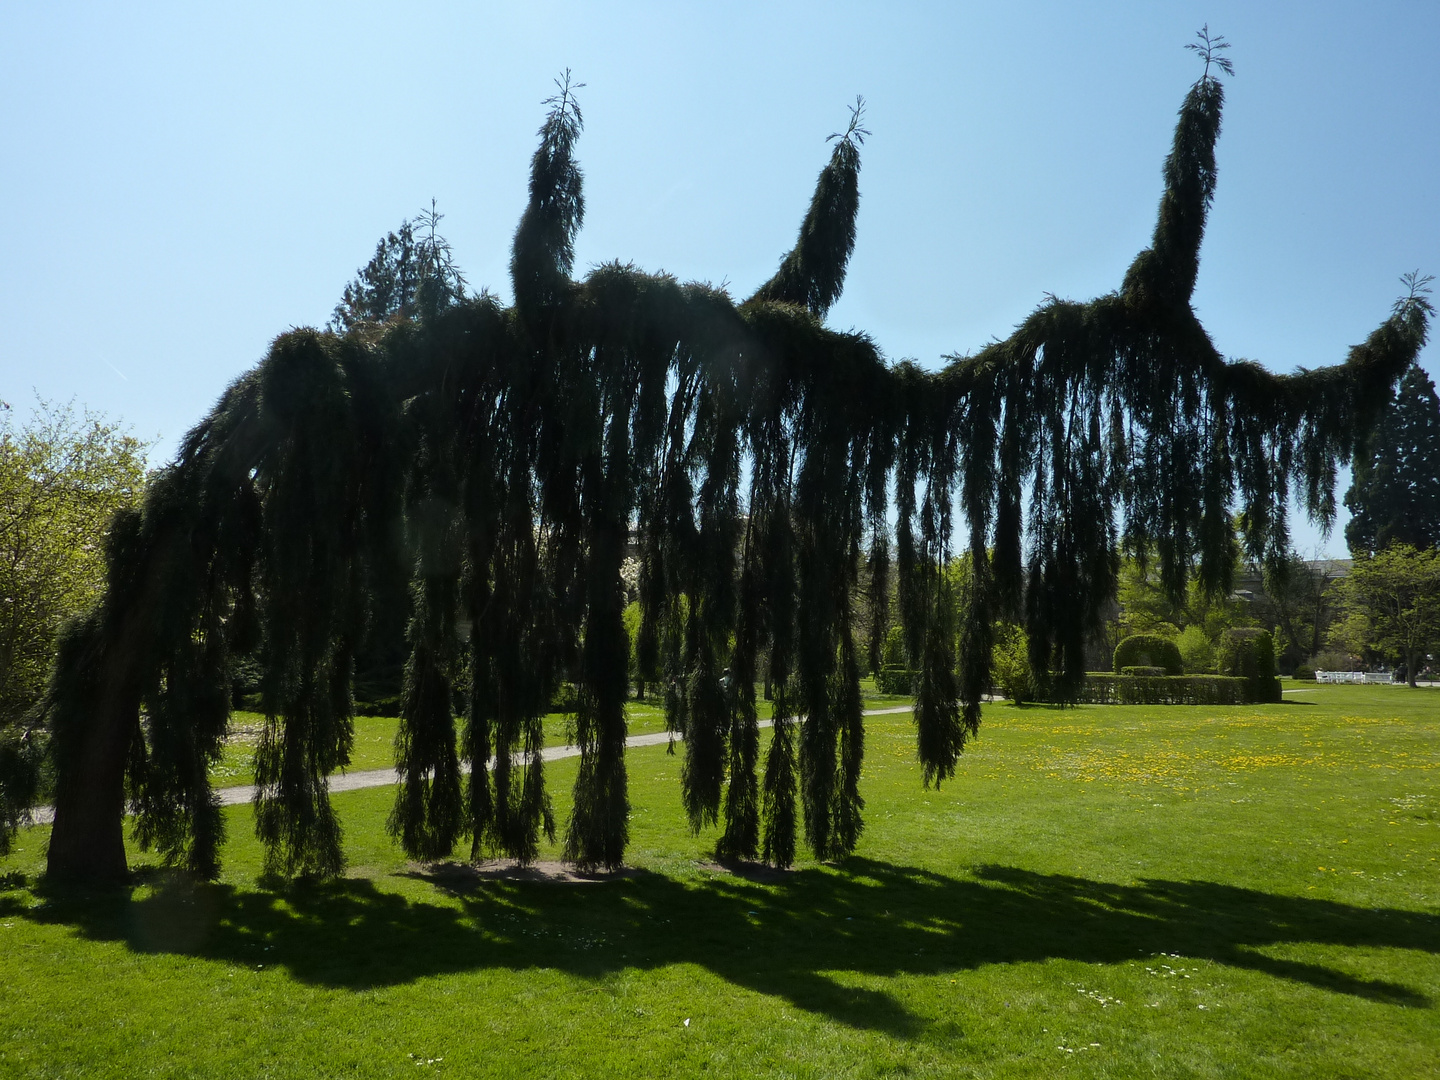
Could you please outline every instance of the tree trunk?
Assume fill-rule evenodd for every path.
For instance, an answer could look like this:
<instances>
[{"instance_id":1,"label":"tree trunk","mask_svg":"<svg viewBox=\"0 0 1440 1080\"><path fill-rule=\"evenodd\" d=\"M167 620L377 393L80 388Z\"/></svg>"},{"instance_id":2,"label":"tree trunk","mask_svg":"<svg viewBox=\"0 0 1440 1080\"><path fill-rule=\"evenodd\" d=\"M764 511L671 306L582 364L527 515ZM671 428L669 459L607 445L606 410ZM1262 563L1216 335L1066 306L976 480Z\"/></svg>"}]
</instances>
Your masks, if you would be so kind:
<instances>
[{"instance_id":1,"label":"tree trunk","mask_svg":"<svg viewBox=\"0 0 1440 1080\"><path fill-rule=\"evenodd\" d=\"M84 731L75 736L77 743L68 768L62 769L57 781L54 822L47 857L47 878L60 881L111 882L125 879L128 873L123 834L125 801L124 782L128 742L138 723L139 696L128 691L126 673L128 650L107 649L94 709Z\"/></svg>"},{"instance_id":2,"label":"tree trunk","mask_svg":"<svg viewBox=\"0 0 1440 1080\"><path fill-rule=\"evenodd\" d=\"M1418 649L1406 649L1407 671L1407 685L1411 688L1417 688L1417 679L1416 662L1418 658Z\"/></svg>"}]
</instances>

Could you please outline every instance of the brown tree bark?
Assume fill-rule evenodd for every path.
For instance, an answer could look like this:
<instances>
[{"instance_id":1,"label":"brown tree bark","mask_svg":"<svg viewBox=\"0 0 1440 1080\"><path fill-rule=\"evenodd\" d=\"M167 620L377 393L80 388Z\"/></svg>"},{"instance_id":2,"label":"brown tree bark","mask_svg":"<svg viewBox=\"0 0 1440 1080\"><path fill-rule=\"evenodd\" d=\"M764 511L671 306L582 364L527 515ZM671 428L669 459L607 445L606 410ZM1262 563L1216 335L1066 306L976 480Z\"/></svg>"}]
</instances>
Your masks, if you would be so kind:
<instances>
[{"instance_id":1,"label":"brown tree bark","mask_svg":"<svg viewBox=\"0 0 1440 1080\"><path fill-rule=\"evenodd\" d=\"M97 660L102 670L96 682L96 704L84 731L76 734L76 748L67 768L59 770L55 802L55 815L47 857L47 878L55 881L101 883L121 881L129 874L124 844L125 770L129 742L138 726L139 696L133 685L131 648L118 647L107 639ZM127 626L134 623L133 615L123 621Z\"/></svg>"}]
</instances>

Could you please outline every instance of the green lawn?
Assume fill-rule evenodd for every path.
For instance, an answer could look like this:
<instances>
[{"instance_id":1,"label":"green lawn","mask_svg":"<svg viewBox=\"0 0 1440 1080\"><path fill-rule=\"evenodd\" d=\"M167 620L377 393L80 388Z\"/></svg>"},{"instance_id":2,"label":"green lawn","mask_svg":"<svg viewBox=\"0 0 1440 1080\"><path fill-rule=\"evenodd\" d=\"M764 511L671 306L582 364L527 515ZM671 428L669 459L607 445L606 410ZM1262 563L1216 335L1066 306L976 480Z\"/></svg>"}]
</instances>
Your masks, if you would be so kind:
<instances>
[{"instance_id":1,"label":"green lawn","mask_svg":"<svg viewBox=\"0 0 1440 1080\"><path fill-rule=\"evenodd\" d=\"M382 788L337 796L352 865L348 878L324 885L261 882L249 807L232 808L223 880L199 887L155 869L140 855L132 886L99 894L51 892L37 881L46 829L29 829L0 869L0 1077L266 1076L539 1076L1422 1077L1440 1072L1440 690L1309 686L1268 707L987 707L983 732L943 790L922 791L908 716L870 717L864 788L868 825L857 854L838 867L804 862L791 874L729 874L708 863L715 833L688 834L677 796L681 760L659 745L630 752L634 876L597 883L492 880L456 864L427 868L401 859L383 831L391 794ZM548 767L558 809L567 805L574 760Z\"/></svg>"}]
</instances>

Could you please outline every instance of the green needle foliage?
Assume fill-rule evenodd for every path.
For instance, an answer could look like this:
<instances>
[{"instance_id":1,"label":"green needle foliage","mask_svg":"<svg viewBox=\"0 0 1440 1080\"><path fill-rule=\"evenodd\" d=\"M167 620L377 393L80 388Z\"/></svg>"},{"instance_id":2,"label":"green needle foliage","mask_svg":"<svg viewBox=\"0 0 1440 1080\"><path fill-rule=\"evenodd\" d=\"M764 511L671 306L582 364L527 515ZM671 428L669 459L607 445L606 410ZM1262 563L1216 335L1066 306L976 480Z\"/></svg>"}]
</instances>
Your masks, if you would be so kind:
<instances>
[{"instance_id":1,"label":"green needle foliage","mask_svg":"<svg viewBox=\"0 0 1440 1080\"><path fill-rule=\"evenodd\" d=\"M1353 515L1345 530L1347 543L1352 552L1376 553L1397 541L1421 548L1440 546L1440 400L1429 377L1419 365L1412 365L1401 379L1395 398L1386 410L1365 448L1355 458L1352 485L1344 498ZM1424 280L1411 275L1414 291L1429 293Z\"/></svg>"},{"instance_id":2,"label":"green needle foliage","mask_svg":"<svg viewBox=\"0 0 1440 1080\"><path fill-rule=\"evenodd\" d=\"M853 605L864 564L872 598L889 593L889 485L895 484L897 601L917 686L915 720L925 783L946 781L979 723L998 619L1023 624L1031 661L1053 699L1074 700L1084 679L1084 641L1115 589L1123 550L1156 563L1166 592L1182 598L1192 575L1215 593L1233 574L1232 508L1251 557L1275 561L1290 550L1284 516L1293 478L1314 517L1331 517L1336 466L1349 460L1425 339L1431 306L1414 290L1343 365L1282 377L1220 356L1189 305L1216 180L1223 42L1205 37L1206 70L1182 102L1154 237L1115 292L1084 304L1050 298L1009 337L933 372L887 361L864 334L833 332L820 320L840 293L855 237L862 107L833 147L793 251L750 300L615 263L572 277L584 195L574 152L583 123L568 74L550 100L511 257L513 308L485 294L345 334L287 333L196 430L139 511L115 525L105 601L63 641L49 703L59 781L51 870L93 876L124 871L120 794L130 791L142 841L204 873L214 873L220 822L204 773L224 735L226 657L243 650L261 656L267 724L256 759L256 825L274 871L329 875L344 858L324 776L346 762L351 740L350 669L367 620L368 583L399 558L413 561L413 609L397 759L402 778L389 827L412 858L439 859L461 842L528 862L557 828L541 762L542 718L561 682L574 684L573 734L581 750L563 853L582 868L620 865L629 839L624 710L629 662L621 568L633 530L640 557L637 671L664 687L669 726L684 737L683 802L692 830L718 825L721 856L791 864L800 838L826 860L851 853L863 830L861 662ZM761 761L756 682L772 688L773 739Z\"/></svg>"},{"instance_id":3,"label":"green needle foliage","mask_svg":"<svg viewBox=\"0 0 1440 1080\"><path fill-rule=\"evenodd\" d=\"M869 131L863 127L864 97L857 97L846 132L829 136L836 144L829 163L820 173L811 205L801 226L796 245L783 261L777 273L756 292L752 299L784 302L805 306L821 318L841 295L846 268L855 244L859 196L858 177L860 164L859 149Z\"/></svg>"},{"instance_id":4,"label":"green needle foliage","mask_svg":"<svg viewBox=\"0 0 1440 1080\"><path fill-rule=\"evenodd\" d=\"M415 219L403 222L398 231L389 233L377 246L376 253L344 291L328 326L340 334L367 323L381 323L394 317L423 317L465 297L465 281L455 264L450 246L436 231L442 216L432 202L430 210L422 210Z\"/></svg>"}]
</instances>

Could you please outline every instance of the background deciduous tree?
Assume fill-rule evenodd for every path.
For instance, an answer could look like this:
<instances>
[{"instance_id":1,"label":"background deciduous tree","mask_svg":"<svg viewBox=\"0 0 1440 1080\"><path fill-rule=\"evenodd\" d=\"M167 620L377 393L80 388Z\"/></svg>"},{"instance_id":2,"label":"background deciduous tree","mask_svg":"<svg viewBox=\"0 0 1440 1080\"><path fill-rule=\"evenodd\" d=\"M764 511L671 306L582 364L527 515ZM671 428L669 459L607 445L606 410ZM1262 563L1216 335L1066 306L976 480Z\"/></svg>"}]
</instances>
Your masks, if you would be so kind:
<instances>
[{"instance_id":1,"label":"background deciduous tree","mask_svg":"<svg viewBox=\"0 0 1440 1080\"><path fill-rule=\"evenodd\" d=\"M1332 560L1305 560L1297 553L1293 552L1282 561L1263 568L1264 595L1257 599L1257 614L1262 623L1272 628L1276 641L1276 651L1284 671L1288 671L1319 653L1334 614L1337 595L1332 587L1342 565Z\"/></svg>"},{"instance_id":2,"label":"background deciduous tree","mask_svg":"<svg viewBox=\"0 0 1440 1080\"><path fill-rule=\"evenodd\" d=\"M86 410L40 401L29 423L17 428L10 405L0 402L0 770L7 778L0 791L10 793L0 805L0 853L10 830L24 813L35 790L33 771L37 736L31 711L41 695L53 660L56 637L64 620L94 602L104 582L103 536L115 510L137 503L144 486L147 445L114 422Z\"/></svg>"},{"instance_id":3,"label":"background deciduous tree","mask_svg":"<svg viewBox=\"0 0 1440 1080\"><path fill-rule=\"evenodd\" d=\"M40 401L32 420L22 428L14 428L8 404L0 415L0 723L14 720L37 700L53 660L55 637L64 618L88 605L99 593L104 576L103 533L117 508L137 504L144 485L147 444L98 414Z\"/></svg>"},{"instance_id":4,"label":"background deciduous tree","mask_svg":"<svg viewBox=\"0 0 1440 1080\"><path fill-rule=\"evenodd\" d=\"M1135 559L1126 559L1122 561L1117 594L1120 609L1117 617L1116 640L1134 634L1145 633L1177 638L1185 631L1197 627L1212 647L1224 630L1253 624L1253 620L1244 603L1226 594L1208 594L1199 581L1191 581L1181 599L1177 599L1168 594L1159 578L1158 569L1153 563L1142 565Z\"/></svg>"},{"instance_id":5,"label":"background deciduous tree","mask_svg":"<svg viewBox=\"0 0 1440 1080\"><path fill-rule=\"evenodd\" d=\"M1358 551L1352 570L1340 585L1347 617L1335 628L1334 639L1358 652L1366 648L1404 658L1408 684L1413 687L1428 650L1440 642L1440 549L1420 549L1405 543L1395 543L1374 555Z\"/></svg>"}]
</instances>

